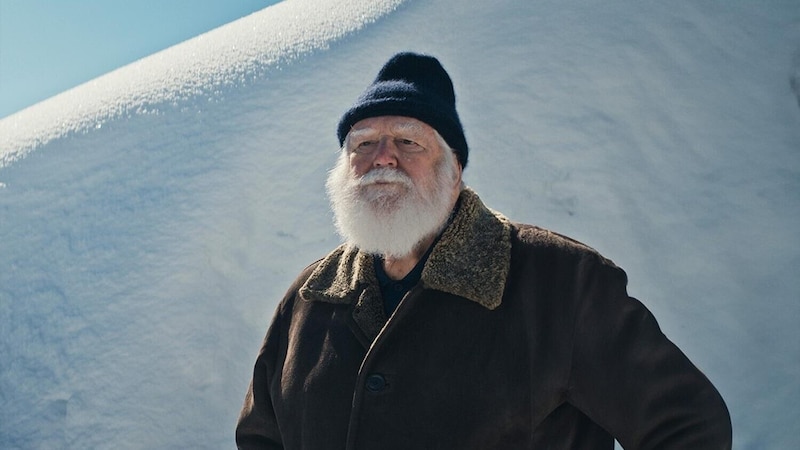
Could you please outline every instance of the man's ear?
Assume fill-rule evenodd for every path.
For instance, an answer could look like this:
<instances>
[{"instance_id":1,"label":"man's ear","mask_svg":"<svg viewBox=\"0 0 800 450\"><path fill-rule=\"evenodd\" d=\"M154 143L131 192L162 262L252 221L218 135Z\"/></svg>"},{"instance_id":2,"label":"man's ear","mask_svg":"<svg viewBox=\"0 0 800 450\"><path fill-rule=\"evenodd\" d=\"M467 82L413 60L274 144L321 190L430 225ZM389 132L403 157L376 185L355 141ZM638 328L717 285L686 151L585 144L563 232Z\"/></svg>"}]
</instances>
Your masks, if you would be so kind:
<instances>
[{"instance_id":1,"label":"man's ear","mask_svg":"<svg viewBox=\"0 0 800 450\"><path fill-rule=\"evenodd\" d=\"M456 164L456 177L455 184L458 188L458 191L461 191L460 187L463 181L462 177L463 173L463 168L461 164L458 160L457 157L454 161L454 164Z\"/></svg>"}]
</instances>

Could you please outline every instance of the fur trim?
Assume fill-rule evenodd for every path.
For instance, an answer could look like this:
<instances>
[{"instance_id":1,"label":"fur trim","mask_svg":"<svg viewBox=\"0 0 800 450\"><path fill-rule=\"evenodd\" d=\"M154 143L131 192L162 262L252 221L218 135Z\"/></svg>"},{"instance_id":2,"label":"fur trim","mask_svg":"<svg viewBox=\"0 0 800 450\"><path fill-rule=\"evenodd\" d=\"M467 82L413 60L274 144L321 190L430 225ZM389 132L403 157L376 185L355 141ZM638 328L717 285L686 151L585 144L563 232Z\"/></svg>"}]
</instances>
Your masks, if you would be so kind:
<instances>
[{"instance_id":1,"label":"fur trim","mask_svg":"<svg viewBox=\"0 0 800 450\"><path fill-rule=\"evenodd\" d=\"M432 251L422 273L422 283L426 288L438 290L466 298L492 310L501 304L510 265L511 237L511 224L508 219L486 207L474 191L466 187L460 194L460 209ZM300 290L300 296L309 301L320 301L339 304L354 304L353 316L367 335L376 336L387 319L383 310L381 296L374 270L373 257L348 244L343 244L322 259Z\"/></svg>"},{"instance_id":2,"label":"fur trim","mask_svg":"<svg viewBox=\"0 0 800 450\"><path fill-rule=\"evenodd\" d=\"M488 209L472 189L464 189L461 194L461 206L452 223L445 231L430 256L423 270L422 279L426 287L454 294L471 300L491 310L497 308L501 303L510 266L511 236L511 224L504 216Z\"/></svg>"}]
</instances>

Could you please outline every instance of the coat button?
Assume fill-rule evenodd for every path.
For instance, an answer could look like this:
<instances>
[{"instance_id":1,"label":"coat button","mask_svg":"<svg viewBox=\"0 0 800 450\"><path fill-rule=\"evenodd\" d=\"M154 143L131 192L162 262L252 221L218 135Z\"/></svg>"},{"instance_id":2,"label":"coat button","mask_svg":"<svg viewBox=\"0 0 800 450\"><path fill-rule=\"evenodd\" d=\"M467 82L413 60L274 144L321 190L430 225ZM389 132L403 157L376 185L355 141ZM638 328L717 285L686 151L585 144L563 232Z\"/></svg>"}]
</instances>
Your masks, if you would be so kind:
<instances>
[{"instance_id":1,"label":"coat button","mask_svg":"<svg viewBox=\"0 0 800 450\"><path fill-rule=\"evenodd\" d=\"M385 379L383 375L379 374L370 374L366 379L366 389L372 392L379 392L385 389L387 384Z\"/></svg>"}]
</instances>

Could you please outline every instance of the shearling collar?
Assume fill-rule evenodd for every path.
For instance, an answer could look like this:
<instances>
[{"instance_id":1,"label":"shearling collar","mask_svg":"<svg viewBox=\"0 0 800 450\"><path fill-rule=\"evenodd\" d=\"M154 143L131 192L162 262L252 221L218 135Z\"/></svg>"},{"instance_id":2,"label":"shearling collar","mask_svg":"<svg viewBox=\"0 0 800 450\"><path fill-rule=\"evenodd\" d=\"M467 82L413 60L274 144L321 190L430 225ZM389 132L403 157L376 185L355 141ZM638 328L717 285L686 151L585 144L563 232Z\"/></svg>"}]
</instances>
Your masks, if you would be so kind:
<instances>
[{"instance_id":1,"label":"shearling collar","mask_svg":"<svg viewBox=\"0 0 800 450\"><path fill-rule=\"evenodd\" d=\"M432 251L422 273L422 283L426 288L439 290L466 298L491 310L497 308L501 303L510 264L510 245L511 224L505 217L487 208L474 191L466 187L460 194L460 208L450 224ZM373 257L348 244L343 244L322 259L300 290L300 294L305 300L344 304L361 303L366 298L381 296L374 271ZM369 308L368 314L381 315L382 311Z\"/></svg>"}]
</instances>

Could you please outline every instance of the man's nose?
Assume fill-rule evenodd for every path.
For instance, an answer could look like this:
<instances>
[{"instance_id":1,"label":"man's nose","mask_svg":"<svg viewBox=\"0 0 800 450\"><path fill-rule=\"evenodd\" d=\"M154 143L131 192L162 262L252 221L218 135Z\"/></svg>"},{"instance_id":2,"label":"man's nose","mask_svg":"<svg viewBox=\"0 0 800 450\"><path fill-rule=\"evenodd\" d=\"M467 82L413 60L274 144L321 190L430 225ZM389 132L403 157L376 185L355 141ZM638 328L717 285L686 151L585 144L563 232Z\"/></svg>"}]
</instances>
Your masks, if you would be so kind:
<instances>
[{"instance_id":1,"label":"man's nose","mask_svg":"<svg viewBox=\"0 0 800 450\"><path fill-rule=\"evenodd\" d=\"M398 150L393 138L389 137L383 137L379 140L373 164L374 167L397 167L397 152Z\"/></svg>"}]
</instances>

